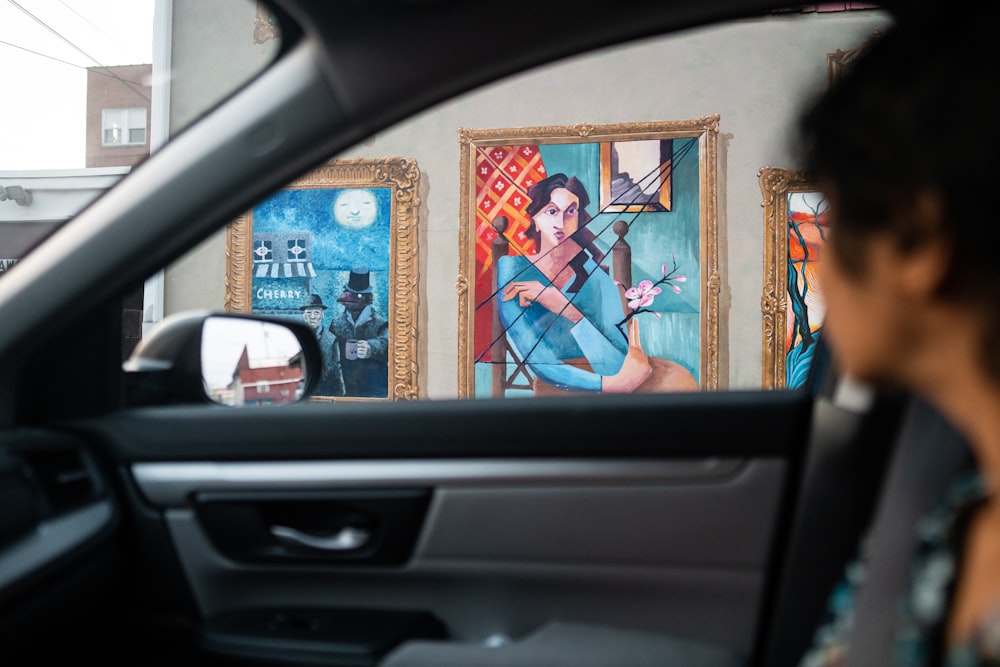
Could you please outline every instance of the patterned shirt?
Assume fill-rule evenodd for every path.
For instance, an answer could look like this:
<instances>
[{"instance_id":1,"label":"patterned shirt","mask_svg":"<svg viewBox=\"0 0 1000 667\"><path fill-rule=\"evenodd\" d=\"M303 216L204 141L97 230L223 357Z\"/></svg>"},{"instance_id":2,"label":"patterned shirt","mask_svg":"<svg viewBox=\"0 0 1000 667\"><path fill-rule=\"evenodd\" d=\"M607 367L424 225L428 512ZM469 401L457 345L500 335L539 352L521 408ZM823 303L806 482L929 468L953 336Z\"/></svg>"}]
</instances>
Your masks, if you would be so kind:
<instances>
[{"instance_id":1,"label":"patterned shirt","mask_svg":"<svg viewBox=\"0 0 1000 667\"><path fill-rule=\"evenodd\" d=\"M978 474L968 473L959 477L939 504L919 521L916 531L916 543L905 597L900 600L893 663L896 667L1000 667L1000 609L986 620L968 643L946 648L945 633L968 520L973 511L985 498L985 489ZM813 646L800 663L800 667L841 667L845 664L857 593L865 577L864 556L867 544L863 541L860 556L848 565L845 575L829 599L827 620L816 633Z\"/></svg>"}]
</instances>

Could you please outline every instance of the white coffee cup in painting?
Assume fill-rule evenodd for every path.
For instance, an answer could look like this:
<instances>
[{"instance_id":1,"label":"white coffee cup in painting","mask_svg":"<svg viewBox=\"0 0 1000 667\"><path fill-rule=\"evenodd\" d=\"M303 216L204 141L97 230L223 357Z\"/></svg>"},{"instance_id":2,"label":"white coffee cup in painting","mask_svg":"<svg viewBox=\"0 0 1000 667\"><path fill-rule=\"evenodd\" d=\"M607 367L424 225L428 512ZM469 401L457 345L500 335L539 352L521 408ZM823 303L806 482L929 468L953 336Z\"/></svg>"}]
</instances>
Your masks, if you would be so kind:
<instances>
[{"instance_id":1,"label":"white coffee cup in painting","mask_svg":"<svg viewBox=\"0 0 1000 667\"><path fill-rule=\"evenodd\" d=\"M358 340L346 340L345 343L345 358L349 360L354 360L358 359Z\"/></svg>"}]
</instances>

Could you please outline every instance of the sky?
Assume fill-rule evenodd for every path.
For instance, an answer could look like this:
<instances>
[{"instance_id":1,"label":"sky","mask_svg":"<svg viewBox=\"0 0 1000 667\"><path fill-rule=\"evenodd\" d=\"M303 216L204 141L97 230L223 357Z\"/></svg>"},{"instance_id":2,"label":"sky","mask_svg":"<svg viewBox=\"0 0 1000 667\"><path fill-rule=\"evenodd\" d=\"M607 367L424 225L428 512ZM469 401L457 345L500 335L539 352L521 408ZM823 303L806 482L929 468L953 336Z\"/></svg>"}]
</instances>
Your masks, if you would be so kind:
<instances>
[{"instance_id":1,"label":"sky","mask_svg":"<svg viewBox=\"0 0 1000 667\"><path fill-rule=\"evenodd\" d=\"M0 98L0 170L83 168L85 159L86 67L152 63L154 0L0 0L0 72L4 73Z\"/></svg>"}]
</instances>

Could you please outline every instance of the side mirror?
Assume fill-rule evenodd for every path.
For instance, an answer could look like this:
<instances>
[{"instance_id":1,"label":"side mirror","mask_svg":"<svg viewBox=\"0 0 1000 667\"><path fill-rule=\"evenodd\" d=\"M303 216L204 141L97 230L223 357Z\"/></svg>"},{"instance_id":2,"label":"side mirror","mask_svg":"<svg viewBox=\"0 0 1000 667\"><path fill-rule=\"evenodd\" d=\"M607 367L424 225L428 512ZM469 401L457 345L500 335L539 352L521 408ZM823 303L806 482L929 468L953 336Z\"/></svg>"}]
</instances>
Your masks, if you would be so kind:
<instances>
[{"instance_id":1,"label":"side mirror","mask_svg":"<svg viewBox=\"0 0 1000 667\"><path fill-rule=\"evenodd\" d=\"M180 313L165 318L150 331L123 365L125 373L125 403L132 406L214 402L229 405L271 405L295 402L311 392L319 375L321 355L315 336L303 322L247 315L196 311Z\"/></svg>"}]
</instances>

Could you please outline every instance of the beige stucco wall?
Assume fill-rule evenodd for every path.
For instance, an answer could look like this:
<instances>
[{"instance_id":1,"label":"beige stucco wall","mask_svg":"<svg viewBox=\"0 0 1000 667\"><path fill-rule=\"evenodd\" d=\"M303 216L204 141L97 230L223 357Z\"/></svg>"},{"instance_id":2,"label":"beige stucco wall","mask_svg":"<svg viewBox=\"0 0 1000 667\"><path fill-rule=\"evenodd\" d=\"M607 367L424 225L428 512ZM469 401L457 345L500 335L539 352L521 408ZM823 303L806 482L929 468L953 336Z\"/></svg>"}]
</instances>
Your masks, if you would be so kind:
<instances>
[{"instance_id":1,"label":"beige stucco wall","mask_svg":"<svg viewBox=\"0 0 1000 667\"><path fill-rule=\"evenodd\" d=\"M421 171L419 379L422 396L447 399L457 395L458 298L455 287L459 264L459 128L490 128L691 119L712 114L720 114L718 226L722 289L720 299L720 387L745 388L761 386L761 300L763 273L763 215L757 172L763 166L794 166L789 133L803 99L826 82L827 53L855 47L887 20L880 12L786 15L739 21L726 26L693 31L555 64L473 93L425 113L346 152L339 157L414 157ZM199 270L167 271L167 312L180 307L221 307L224 266L224 234L203 243L193 254Z\"/></svg>"},{"instance_id":2,"label":"beige stucco wall","mask_svg":"<svg viewBox=\"0 0 1000 667\"><path fill-rule=\"evenodd\" d=\"M256 7L254 2L246 0L165 0L172 15L170 41L171 78L168 122L171 136L184 128L205 110L210 108L251 78L272 60L279 43L275 38L255 44L254 35ZM225 295L225 231L221 231L200 245L164 272L163 315L190 309L222 309Z\"/></svg>"}]
</instances>

